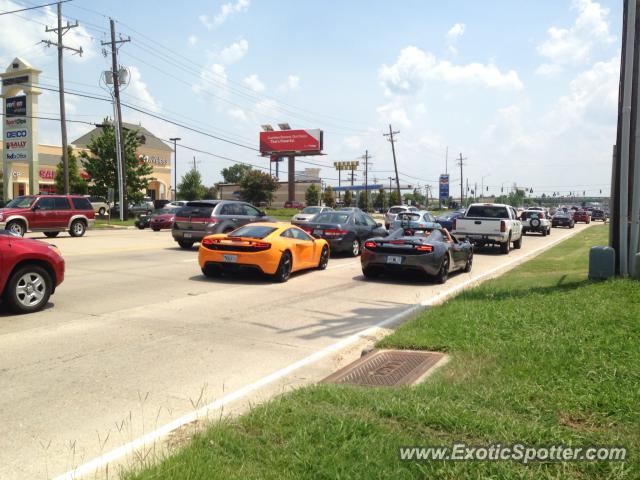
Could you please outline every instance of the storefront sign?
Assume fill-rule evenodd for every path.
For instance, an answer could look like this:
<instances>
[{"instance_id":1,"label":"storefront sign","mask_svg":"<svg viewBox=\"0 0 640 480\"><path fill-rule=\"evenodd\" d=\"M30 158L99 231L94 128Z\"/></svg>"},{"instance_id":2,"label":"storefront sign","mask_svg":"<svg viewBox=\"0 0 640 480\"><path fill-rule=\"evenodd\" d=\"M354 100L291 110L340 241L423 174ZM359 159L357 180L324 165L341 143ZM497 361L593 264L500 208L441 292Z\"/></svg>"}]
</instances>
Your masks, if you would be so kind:
<instances>
[{"instance_id":1,"label":"storefront sign","mask_svg":"<svg viewBox=\"0 0 640 480\"><path fill-rule=\"evenodd\" d=\"M5 113L7 117L18 117L27 115L27 100L26 95L21 95L23 96L10 97L5 100Z\"/></svg>"},{"instance_id":2,"label":"storefront sign","mask_svg":"<svg viewBox=\"0 0 640 480\"><path fill-rule=\"evenodd\" d=\"M55 178L55 171L53 170L46 170L40 169L39 174L40 178L46 180L54 180Z\"/></svg>"},{"instance_id":3,"label":"storefront sign","mask_svg":"<svg viewBox=\"0 0 640 480\"><path fill-rule=\"evenodd\" d=\"M169 160L159 157L160 156L155 156L139 155L139 159L144 162L149 164L161 166L165 167L169 164Z\"/></svg>"},{"instance_id":4,"label":"storefront sign","mask_svg":"<svg viewBox=\"0 0 640 480\"><path fill-rule=\"evenodd\" d=\"M12 171L12 174L11 174L13 178L17 178L22 176L22 173L18 171Z\"/></svg>"},{"instance_id":5,"label":"storefront sign","mask_svg":"<svg viewBox=\"0 0 640 480\"><path fill-rule=\"evenodd\" d=\"M26 140L22 140L20 141L10 141L6 142L6 150L21 150L25 149L27 145L27 141Z\"/></svg>"}]
</instances>

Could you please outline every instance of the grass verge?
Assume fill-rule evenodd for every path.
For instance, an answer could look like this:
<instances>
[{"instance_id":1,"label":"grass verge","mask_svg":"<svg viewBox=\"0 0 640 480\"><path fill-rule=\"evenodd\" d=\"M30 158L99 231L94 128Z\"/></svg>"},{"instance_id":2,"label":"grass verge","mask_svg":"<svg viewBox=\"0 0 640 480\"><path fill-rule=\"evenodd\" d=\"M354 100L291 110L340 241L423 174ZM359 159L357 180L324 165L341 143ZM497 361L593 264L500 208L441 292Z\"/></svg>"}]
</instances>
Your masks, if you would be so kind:
<instances>
[{"instance_id":1,"label":"grass verge","mask_svg":"<svg viewBox=\"0 0 640 480\"><path fill-rule=\"evenodd\" d=\"M497 279L488 282L416 317L380 342L380 347L447 351L453 360L417 388L375 389L321 385L283 395L241 417L215 424L165 461L125 475L126 480L174 479L236 479L353 478L400 479L408 478L475 479L566 479L640 479L640 374L640 289L637 282L623 279L591 284L586 279L588 247L606 243L606 229L593 227ZM532 445L622 445L629 449L629 459L623 463L536 463L525 466L511 461L493 462L400 461L399 446L451 445L454 441L474 445L525 443Z\"/></svg>"},{"instance_id":2,"label":"grass verge","mask_svg":"<svg viewBox=\"0 0 640 480\"><path fill-rule=\"evenodd\" d=\"M94 223L93 228L100 229L117 228L122 227L133 226L135 221L134 218L123 221L117 219L113 219L109 220L100 218L101 219L96 219Z\"/></svg>"}]
</instances>

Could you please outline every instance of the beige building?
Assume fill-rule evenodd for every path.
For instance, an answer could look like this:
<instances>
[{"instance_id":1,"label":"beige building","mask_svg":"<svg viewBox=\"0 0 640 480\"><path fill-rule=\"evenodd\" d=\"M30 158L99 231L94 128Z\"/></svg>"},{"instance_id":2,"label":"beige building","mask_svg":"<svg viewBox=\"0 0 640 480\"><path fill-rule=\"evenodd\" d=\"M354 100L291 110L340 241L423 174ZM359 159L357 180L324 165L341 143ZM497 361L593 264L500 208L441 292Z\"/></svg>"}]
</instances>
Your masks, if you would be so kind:
<instances>
[{"instance_id":1,"label":"beige building","mask_svg":"<svg viewBox=\"0 0 640 480\"><path fill-rule=\"evenodd\" d=\"M149 183L146 194L153 200L172 198L172 149L140 125L124 123L122 127L137 131L141 144L137 151L139 159L152 165L153 171L149 178L154 178ZM38 185L38 191L32 193L29 188L29 167L27 162L13 162L8 173L10 180L9 196L13 198L17 196L41 193L55 193L55 175L56 169L62 158L62 150L61 146L45 145L37 145L39 165L37 173ZM78 158L81 151L85 150L92 136L100 135L101 127L96 128L70 143ZM79 165L82 177L87 177L81 165ZM4 144L0 148L1 154Z\"/></svg>"},{"instance_id":2,"label":"beige building","mask_svg":"<svg viewBox=\"0 0 640 480\"><path fill-rule=\"evenodd\" d=\"M241 200L240 188L240 184L218 184L219 197L224 200ZM279 188L274 194L273 200L271 206L277 208L283 207L288 198L288 182L279 182ZM304 182L295 182L295 195L296 201L305 204L305 194L310 185L314 184L320 191L321 185L320 181L308 181Z\"/></svg>"}]
</instances>

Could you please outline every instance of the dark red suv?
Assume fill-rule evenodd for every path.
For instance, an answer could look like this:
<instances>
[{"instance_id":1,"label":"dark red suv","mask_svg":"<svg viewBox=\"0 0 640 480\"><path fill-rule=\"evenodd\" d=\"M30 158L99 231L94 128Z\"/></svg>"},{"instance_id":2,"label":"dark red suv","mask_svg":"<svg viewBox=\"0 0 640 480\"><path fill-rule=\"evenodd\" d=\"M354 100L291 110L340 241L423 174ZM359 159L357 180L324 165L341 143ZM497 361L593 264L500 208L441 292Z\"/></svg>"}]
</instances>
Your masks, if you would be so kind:
<instances>
[{"instance_id":1,"label":"dark red suv","mask_svg":"<svg viewBox=\"0 0 640 480\"><path fill-rule=\"evenodd\" d=\"M28 313L36 311L44 307L57 287L64 280L65 263L57 248L44 242L36 240L21 238L10 232L0 230L0 295L12 311L18 313Z\"/></svg>"},{"instance_id":2,"label":"dark red suv","mask_svg":"<svg viewBox=\"0 0 640 480\"><path fill-rule=\"evenodd\" d=\"M0 209L0 229L5 229L22 237L28 231L44 232L47 237L55 237L62 231L68 231L72 237L82 237L95 220L95 212L87 197L71 195L34 195L32 196L20 196L10 201L4 208Z\"/></svg>"}]
</instances>

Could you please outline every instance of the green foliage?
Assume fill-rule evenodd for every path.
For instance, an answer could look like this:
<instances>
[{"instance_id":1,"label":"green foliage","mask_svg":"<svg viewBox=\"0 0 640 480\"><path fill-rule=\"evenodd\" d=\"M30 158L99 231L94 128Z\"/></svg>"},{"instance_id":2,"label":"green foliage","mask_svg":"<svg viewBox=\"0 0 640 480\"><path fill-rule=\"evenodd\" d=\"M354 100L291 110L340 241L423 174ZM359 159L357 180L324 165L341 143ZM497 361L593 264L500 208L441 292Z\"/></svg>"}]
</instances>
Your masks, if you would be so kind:
<instances>
[{"instance_id":1,"label":"green foliage","mask_svg":"<svg viewBox=\"0 0 640 480\"><path fill-rule=\"evenodd\" d=\"M409 200L410 200L412 204L416 204L425 205L426 203L426 197L422 194L416 189L414 189L413 193L404 195L404 197L407 204Z\"/></svg>"},{"instance_id":2,"label":"green foliage","mask_svg":"<svg viewBox=\"0 0 640 480\"><path fill-rule=\"evenodd\" d=\"M79 167L77 158L72 148L69 145L68 150L69 189L69 194L86 194L88 190L88 184L80 175ZM61 159L56 168L55 179L55 185L56 193L60 194L64 194L64 174L63 163Z\"/></svg>"},{"instance_id":3,"label":"green foliage","mask_svg":"<svg viewBox=\"0 0 640 480\"><path fill-rule=\"evenodd\" d=\"M398 205L400 202L400 200L397 193L397 189L396 191L395 189L391 191L389 195L389 206Z\"/></svg>"},{"instance_id":4,"label":"green foliage","mask_svg":"<svg viewBox=\"0 0 640 480\"><path fill-rule=\"evenodd\" d=\"M202 182L201 174L195 169L193 168L183 175L181 181L178 185L178 199L191 201L203 198L206 190Z\"/></svg>"},{"instance_id":5,"label":"green foliage","mask_svg":"<svg viewBox=\"0 0 640 480\"><path fill-rule=\"evenodd\" d=\"M305 193L305 197L306 205L310 206L314 206L319 204L320 196L320 191L316 184L311 184L307 189Z\"/></svg>"},{"instance_id":6,"label":"green foliage","mask_svg":"<svg viewBox=\"0 0 640 480\"><path fill-rule=\"evenodd\" d=\"M323 197L323 201L326 206L333 208L335 208L336 204L336 201L335 196L333 190L331 186L327 186L324 192Z\"/></svg>"},{"instance_id":7,"label":"green foliage","mask_svg":"<svg viewBox=\"0 0 640 480\"><path fill-rule=\"evenodd\" d=\"M219 198L218 197L218 190L216 185L211 186L207 188L206 187L204 195L201 198L211 200Z\"/></svg>"},{"instance_id":8,"label":"green foliage","mask_svg":"<svg viewBox=\"0 0 640 480\"><path fill-rule=\"evenodd\" d=\"M384 188L380 188L378 192L374 194L373 199L372 198L374 208L378 209L379 210L385 210L387 207L387 196L385 191Z\"/></svg>"},{"instance_id":9,"label":"green foliage","mask_svg":"<svg viewBox=\"0 0 640 480\"><path fill-rule=\"evenodd\" d=\"M103 122L103 128L100 135L92 137L87 147L89 152L83 151L81 155L85 170L89 177L88 181L93 184L91 190L96 195L106 197L109 188L115 188L115 198L119 197L119 187L117 179L117 164L115 146L115 128L106 118ZM125 176L128 200L133 203L142 201L153 171L153 167L137 158L136 153L139 143L137 136L137 131L123 129L123 137L125 160Z\"/></svg>"},{"instance_id":10,"label":"green foliage","mask_svg":"<svg viewBox=\"0 0 640 480\"><path fill-rule=\"evenodd\" d=\"M366 204L367 200L366 195L364 191L362 191L358 193L357 203L358 209L359 207L363 211L367 209L367 205Z\"/></svg>"},{"instance_id":11,"label":"green foliage","mask_svg":"<svg viewBox=\"0 0 640 480\"><path fill-rule=\"evenodd\" d=\"M251 166L244 164L235 164L235 165L228 167L222 169L221 174L223 178L225 183L239 184L245 176L247 174L253 170Z\"/></svg>"},{"instance_id":12,"label":"green foliage","mask_svg":"<svg viewBox=\"0 0 640 480\"><path fill-rule=\"evenodd\" d=\"M343 200L344 206L346 206L348 207L352 205L353 201L353 197L351 191L347 191L344 193Z\"/></svg>"},{"instance_id":13,"label":"green foliage","mask_svg":"<svg viewBox=\"0 0 640 480\"><path fill-rule=\"evenodd\" d=\"M517 189L511 192L507 195L501 195L496 198L496 203L507 204L516 207L523 206L526 196L525 190Z\"/></svg>"},{"instance_id":14,"label":"green foliage","mask_svg":"<svg viewBox=\"0 0 640 480\"><path fill-rule=\"evenodd\" d=\"M242 198L246 201L257 205L264 203L270 204L273 198L274 192L278 189L279 185L277 179L268 173L255 170L251 170L243 177L240 183L241 193Z\"/></svg>"}]
</instances>

